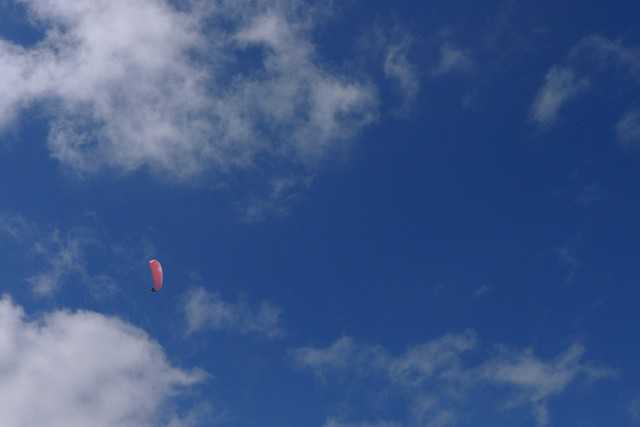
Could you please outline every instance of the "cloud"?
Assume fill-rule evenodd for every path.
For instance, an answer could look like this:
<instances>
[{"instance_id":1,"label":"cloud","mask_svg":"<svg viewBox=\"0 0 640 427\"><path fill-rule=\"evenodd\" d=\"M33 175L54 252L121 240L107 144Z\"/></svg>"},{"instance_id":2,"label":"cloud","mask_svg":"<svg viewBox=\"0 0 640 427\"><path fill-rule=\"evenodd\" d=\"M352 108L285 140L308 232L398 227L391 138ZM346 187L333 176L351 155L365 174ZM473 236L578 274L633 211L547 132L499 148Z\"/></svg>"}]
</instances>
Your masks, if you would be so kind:
<instances>
[{"instance_id":1,"label":"cloud","mask_svg":"<svg viewBox=\"0 0 640 427\"><path fill-rule=\"evenodd\" d=\"M198 370L186 371L173 367L167 359L161 347L143 332L118 319L90 312L55 311L36 319L31 319L5 295L0 301L0 407L2 411L2 425L9 427L20 427L28 425L45 425L53 427L115 426L128 427L141 427L164 426L170 417L176 419L175 425L180 425L171 400L203 380L206 376Z\"/></svg>"},{"instance_id":2,"label":"cloud","mask_svg":"<svg viewBox=\"0 0 640 427\"><path fill-rule=\"evenodd\" d=\"M12 214L0 214L0 236L8 237L12 240L21 241L32 236L34 231L32 226L26 219L21 216Z\"/></svg>"},{"instance_id":3,"label":"cloud","mask_svg":"<svg viewBox=\"0 0 640 427\"><path fill-rule=\"evenodd\" d=\"M180 11L167 1L91 0L20 0L35 23L45 33L42 40L30 48L0 39L0 125L7 125L27 107L35 104L48 106L51 123L48 145L53 157L76 172L91 173L106 169L126 173L145 168L168 178L187 179L202 173L220 174L254 167L258 158L291 164L315 165L377 118L377 90L365 80L324 68L311 37L314 10L292 1L186 1Z\"/></svg>"},{"instance_id":4,"label":"cloud","mask_svg":"<svg viewBox=\"0 0 640 427\"><path fill-rule=\"evenodd\" d=\"M69 280L76 277L85 278L89 277L85 255L88 247L96 243L88 230L80 228L66 232L56 229L44 231L20 215L10 214L1 214L0 219L0 234L26 248L30 256L38 259L39 272L28 277L27 280L36 296L52 296Z\"/></svg>"},{"instance_id":5,"label":"cloud","mask_svg":"<svg viewBox=\"0 0 640 427\"><path fill-rule=\"evenodd\" d=\"M576 198L577 203L584 207L588 207L593 205L598 202L603 200L606 196L606 190L602 186L602 185L596 182L592 183L584 186L580 191L580 194Z\"/></svg>"},{"instance_id":6,"label":"cloud","mask_svg":"<svg viewBox=\"0 0 640 427\"><path fill-rule=\"evenodd\" d=\"M575 248L568 244L556 249L556 253L559 263L566 269L566 273L565 284L573 284L575 277L580 269L581 263Z\"/></svg>"},{"instance_id":7,"label":"cloud","mask_svg":"<svg viewBox=\"0 0 640 427\"><path fill-rule=\"evenodd\" d=\"M538 124L544 126L552 125L558 118L559 113L566 104L575 98L589 87L589 82L585 79L578 78L571 69L557 66L552 68L545 77L545 82L538 92L534 101L531 111L531 118Z\"/></svg>"},{"instance_id":8,"label":"cloud","mask_svg":"<svg viewBox=\"0 0 640 427\"><path fill-rule=\"evenodd\" d=\"M440 76L454 72L461 72L470 70L473 65L473 60L468 52L455 46L448 42L444 42L440 47L439 58L438 62L432 72L433 76Z\"/></svg>"},{"instance_id":9,"label":"cloud","mask_svg":"<svg viewBox=\"0 0 640 427\"><path fill-rule=\"evenodd\" d=\"M370 423L353 423L343 422L335 418L330 418L324 425L324 427L400 427L400 425L393 422L381 421Z\"/></svg>"},{"instance_id":10,"label":"cloud","mask_svg":"<svg viewBox=\"0 0 640 427\"><path fill-rule=\"evenodd\" d=\"M404 98L406 106L412 104L420 92L421 86L420 77L415 65L410 61L409 56L411 45L411 39L405 36L402 40L389 44L386 49L384 63L384 72L387 77L396 81Z\"/></svg>"},{"instance_id":11,"label":"cloud","mask_svg":"<svg viewBox=\"0 0 640 427\"><path fill-rule=\"evenodd\" d=\"M466 387L461 361L464 354L472 350L476 344L475 335L471 332L456 335L447 335L439 339L411 347L403 355L395 356L382 347L357 344L352 338L342 337L326 348L303 347L292 351L293 362L299 367L311 370L320 378L327 380L333 374L339 374L344 377L362 381L374 378L385 383L389 389L399 391L403 396L407 396L411 421L430 427L444 427L450 425L457 419L457 414L452 406L459 388Z\"/></svg>"},{"instance_id":12,"label":"cloud","mask_svg":"<svg viewBox=\"0 0 640 427\"><path fill-rule=\"evenodd\" d=\"M414 398L411 410L412 414L418 425L423 425L427 427L446 427L455 425L458 419L458 416L454 410L440 408L441 401L432 396L423 396L425 395Z\"/></svg>"},{"instance_id":13,"label":"cloud","mask_svg":"<svg viewBox=\"0 0 640 427\"><path fill-rule=\"evenodd\" d=\"M474 296L477 297L481 297L485 296L493 291L492 287L488 285L482 285L474 291Z\"/></svg>"},{"instance_id":14,"label":"cloud","mask_svg":"<svg viewBox=\"0 0 640 427\"><path fill-rule=\"evenodd\" d=\"M445 370L452 371L453 367L458 365L461 354L475 348L475 335L471 332L457 335L448 335L436 340L409 348L404 355L397 357L392 356L383 347L357 345L351 337L342 337L329 346L324 348L304 347L294 350L292 354L295 362L298 366L310 369L321 375L334 371L343 371L350 370L356 366L360 369L360 373L368 373L372 371L377 371L396 383L417 386Z\"/></svg>"},{"instance_id":15,"label":"cloud","mask_svg":"<svg viewBox=\"0 0 640 427\"><path fill-rule=\"evenodd\" d=\"M586 62L591 64L593 73L610 70L615 73L627 75L635 84L640 84L640 49L625 46L622 42L613 40L597 35L593 35L581 40L571 51L569 56L572 63ZM638 145L640 141L640 112L636 109L632 109L623 115L615 125L615 133L620 144L630 147Z\"/></svg>"},{"instance_id":16,"label":"cloud","mask_svg":"<svg viewBox=\"0 0 640 427\"><path fill-rule=\"evenodd\" d=\"M619 41L615 41L599 35L592 35L583 39L574 46L569 54L569 58L572 63L585 62L590 62L594 71L623 69L628 75L637 80L640 80L640 50L628 47Z\"/></svg>"},{"instance_id":17,"label":"cloud","mask_svg":"<svg viewBox=\"0 0 640 427\"><path fill-rule=\"evenodd\" d=\"M475 335L470 332L458 335L447 335L439 339L412 347L401 357L390 359L387 368L388 377L396 383L418 387L436 377L452 379L460 377L461 361L462 355L474 349L477 344Z\"/></svg>"},{"instance_id":18,"label":"cloud","mask_svg":"<svg viewBox=\"0 0 640 427\"><path fill-rule=\"evenodd\" d=\"M532 411L539 426L547 425L549 420L548 404L553 398L566 391L569 386L581 380L594 381L612 377L614 373L584 360L585 348L575 343L557 357L547 360L537 357L532 350L507 350L503 348L494 356L478 357L479 343L473 331L460 334L452 334L408 348L406 352L395 356L383 347L358 344L348 337L341 338L325 348L304 347L292 351L294 363L299 367L310 370L325 380L337 374L363 385L372 378L377 378L391 392L403 399L406 408L405 423L439 427L453 425L460 419L461 415L470 412L474 394L478 393L510 408L526 407Z\"/></svg>"},{"instance_id":19,"label":"cloud","mask_svg":"<svg viewBox=\"0 0 640 427\"><path fill-rule=\"evenodd\" d=\"M82 237L72 233L68 235L62 235L59 230L53 230L44 240L37 242L34 246L36 256L42 260L42 264L45 266L44 271L27 279L32 287L35 294L39 296L51 296L60 288L65 280L76 275L81 276L88 276L85 255L86 246L90 243Z\"/></svg>"},{"instance_id":20,"label":"cloud","mask_svg":"<svg viewBox=\"0 0 640 427\"><path fill-rule=\"evenodd\" d=\"M384 106L383 110L390 114L403 116L410 112L422 89L422 75L415 53L420 50L419 43L414 34L398 22L392 23L387 22L383 24L379 22L368 27L366 31L361 34L357 41L357 49L360 55L352 60L369 70L380 70L390 85L390 89L394 102Z\"/></svg>"},{"instance_id":21,"label":"cloud","mask_svg":"<svg viewBox=\"0 0 640 427\"><path fill-rule=\"evenodd\" d=\"M634 423L636 424L640 424L640 398L635 398L637 399L632 400L630 404L628 409L629 411L629 415Z\"/></svg>"},{"instance_id":22,"label":"cloud","mask_svg":"<svg viewBox=\"0 0 640 427\"><path fill-rule=\"evenodd\" d=\"M531 112L532 119L540 125L544 126L553 125L563 107L591 86L591 82L598 76L606 72L608 76L621 77L626 77L626 83L640 84L640 49L625 46L622 42L614 40L598 35L591 35L581 40L572 48L567 56L566 65L557 65L551 68L547 75L545 83L536 96ZM635 145L639 139L638 123L640 119L635 108L625 114L618 122L615 127L616 134L619 142L625 145Z\"/></svg>"},{"instance_id":23,"label":"cloud","mask_svg":"<svg viewBox=\"0 0 640 427\"><path fill-rule=\"evenodd\" d=\"M345 370L351 368L354 364L357 352L362 352L363 350L355 344L352 338L348 337L342 337L329 346L325 348L304 347L294 350L293 355L295 363L300 367L308 368L314 371L318 376L322 377L336 370ZM364 368L368 370L369 360L365 360Z\"/></svg>"},{"instance_id":24,"label":"cloud","mask_svg":"<svg viewBox=\"0 0 640 427\"><path fill-rule=\"evenodd\" d=\"M310 186L313 181L313 177L300 177L289 176L285 177L276 177L266 182L266 194L251 197L244 203L239 204L240 212L245 223L254 223L259 222L268 217L283 217L288 215L292 204L301 196L302 192Z\"/></svg>"},{"instance_id":25,"label":"cloud","mask_svg":"<svg viewBox=\"0 0 640 427\"><path fill-rule=\"evenodd\" d=\"M200 287L189 291L183 301L182 309L187 323L187 333L191 334L205 330L226 331L232 331L244 334L255 334L273 338L282 336L284 332L281 323L281 309L265 300L256 306L251 306L243 300L235 303L224 301L216 292L210 292Z\"/></svg>"},{"instance_id":26,"label":"cloud","mask_svg":"<svg viewBox=\"0 0 640 427\"><path fill-rule=\"evenodd\" d=\"M53 297L66 286L73 284L80 284L87 287L93 297L100 298L114 295L118 290L118 281L123 277L131 276L131 268L122 266L130 265L132 259L145 263L153 251L148 247L151 243L138 238L120 242L114 242L104 236L95 226L77 226L65 228L37 224L20 215L12 214L0 214L0 238L15 245L16 252L33 264L35 273L29 274L26 280L34 294L39 297ZM92 258L100 259L99 263L88 262Z\"/></svg>"},{"instance_id":27,"label":"cloud","mask_svg":"<svg viewBox=\"0 0 640 427\"><path fill-rule=\"evenodd\" d=\"M619 121L616 126L616 133L619 142L627 146L640 146L640 110L634 110L626 113Z\"/></svg>"},{"instance_id":28,"label":"cloud","mask_svg":"<svg viewBox=\"0 0 640 427\"><path fill-rule=\"evenodd\" d=\"M530 349L523 352L507 352L486 363L481 369L483 378L489 382L508 386L514 389L516 396L511 402L512 405L529 405L533 410L539 427L549 425L549 415L547 405L549 399L565 391L567 387L581 377L591 380L596 380L611 377L613 372L582 361L585 351L583 346L575 344L552 360L545 361L535 356Z\"/></svg>"}]
</instances>

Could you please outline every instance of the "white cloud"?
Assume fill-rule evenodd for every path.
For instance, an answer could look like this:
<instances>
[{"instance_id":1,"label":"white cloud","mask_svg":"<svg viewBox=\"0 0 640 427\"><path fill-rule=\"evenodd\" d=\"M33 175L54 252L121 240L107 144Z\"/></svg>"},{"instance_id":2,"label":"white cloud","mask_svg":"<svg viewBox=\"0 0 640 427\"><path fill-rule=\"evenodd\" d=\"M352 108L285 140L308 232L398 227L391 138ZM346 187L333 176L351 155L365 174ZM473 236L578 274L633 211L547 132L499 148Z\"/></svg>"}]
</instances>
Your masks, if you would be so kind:
<instances>
[{"instance_id":1,"label":"white cloud","mask_svg":"<svg viewBox=\"0 0 640 427\"><path fill-rule=\"evenodd\" d=\"M52 156L75 171L89 173L106 168L124 172L145 168L169 178L187 178L203 172L224 173L234 169L252 167L257 156L267 156L295 164L314 165L376 118L377 102L376 89L363 80L337 73L322 66L310 34L312 19L307 19L312 12L294 1L267 1L263 2L218 0L210 3L189 1L183 11L178 11L165 0L132 1L126 0L20 0L46 35L35 47L22 47L0 39L0 124L8 125L27 105L46 102L52 121L48 145Z\"/></svg>"},{"instance_id":2,"label":"white cloud","mask_svg":"<svg viewBox=\"0 0 640 427\"><path fill-rule=\"evenodd\" d=\"M640 49L626 46L621 42L597 35L592 35L581 40L570 51L567 60L567 66L553 66L547 75L545 83L538 93L531 111L532 119L542 126L549 125L556 121L561 109L569 102L587 89L599 74L616 77L623 76L627 77L625 84L629 82L640 84ZM640 140L639 119L640 114L635 110L630 110L617 123L615 129L619 142L626 145L635 145ZM579 77L580 74L588 77Z\"/></svg>"},{"instance_id":3,"label":"white cloud","mask_svg":"<svg viewBox=\"0 0 640 427\"><path fill-rule=\"evenodd\" d=\"M434 396L422 395L414 398L411 409L412 415L419 425L423 425L427 427L446 427L455 425L458 418L454 411L440 407L441 401Z\"/></svg>"},{"instance_id":4,"label":"white cloud","mask_svg":"<svg viewBox=\"0 0 640 427\"><path fill-rule=\"evenodd\" d=\"M410 111L419 95L422 88L422 74L420 68L416 63L417 41L414 35L397 22L391 25L387 22L384 26L378 23L372 26L358 38L357 45L360 56L353 61L365 63L368 69L376 69L380 68L385 78L389 81L395 100L394 104L399 102L399 105L388 105L384 110L396 115L403 116Z\"/></svg>"},{"instance_id":5,"label":"white cloud","mask_svg":"<svg viewBox=\"0 0 640 427\"><path fill-rule=\"evenodd\" d=\"M567 387L581 377L591 380L603 379L612 376L613 372L607 369L603 369L582 361L585 351L583 346L575 344L551 361L545 361L535 356L531 350L503 354L485 364L481 369L485 380L495 384L502 384L512 387L516 393L516 397L512 400L511 404L516 405L525 404L531 406L539 426L545 426L549 424L549 417L547 405L549 399L565 391Z\"/></svg>"},{"instance_id":6,"label":"white cloud","mask_svg":"<svg viewBox=\"0 0 640 427\"><path fill-rule=\"evenodd\" d=\"M472 332L458 335L447 335L439 339L412 347L402 356L391 360L388 365L388 375L394 382L417 387L429 381L434 377L450 380L460 378L461 362L462 355L474 349L477 344L476 339Z\"/></svg>"},{"instance_id":7,"label":"white cloud","mask_svg":"<svg viewBox=\"0 0 640 427\"><path fill-rule=\"evenodd\" d=\"M16 253L34 265L34 271L25 279L37 297L53 297L66 286L73 284L86 286L93 297L100 298L114 295L118 290L118 279L131 275L131 261L138 263L145 262L151 257L153 250L148 248L150 243L141 239L132 239L119 243L110 241L94 227L79 226L68 228L49 227L34 223L20 215L0 213L0 237L15 245ZM99 264L87 262L92 258L100 259Z\"/></svg>"},{"instance_id":8,"label":"white cloud","mask_svg":"<svg viewBox=\"0 0 640 427\"><path fill-rule=\"evenodd\" d=\"M593 71L622 67L633 78L640 79L640 50L628 47L619 41L615 41L599 35L592 35L581 40L571 51L569 55L570 60L575 62L584 59L588 61L595 61Z\"/></svg>"},{"instance_id":9,"label":"white cloud","mask_svg":"<svg viewBox=\"0 0 640 427\"><path fill-rule=\"evenodd\" d=\"M513 351L502 350L497 356L480 358L473 354L478 348L477 339L471 331L463 334L451 335L409 348L405 353L395 356L382 347L359 345L350 338L344 337L325 348L305 347L293 351L293 359L297 366L309 369L325 380L333 373L345 375L364 384L366 379L373 377L386 382L389 390L400 390L407 406L406 418L412 423L434 427L454 425L466 411L474 393L482 392L484 397L493 396L497 403L503 402L510 408L523 407L531 409L539 426L547 425L549 420L548 404L553 398L566 391L569 386L581 380L594 381L612 377L613 372L584 361L585 348L579 345L570 346L565 352L550 360L540 359L531 350Z\"/></svg>"},{"instance_id":10,"label":"white cloud","mask_svg":"<svg viewBox=\"0 0 640 427\"><path fill-rule=\"evenodd\" d=\"M488 285L483 285L479 287L474 291L474 296L477 297L481 297L485 296L493 291L492 287Z\"/></svg>"},{"instance_id":11,"label":"white cloud","mask_svg":"<svg viewBox=\"0 0 640 427\"><path fill-rule=\"evenodd\" d=\"M65 232L55 229L44 231L20 215L1 214L0 219L0 232L26 249L32 257L37 258L39 272L27 278L27 282L31 285L34 294L38 296L50 296L59 290L64 283L73 278L89 278L85 257L86 249L95 242L86 230L80 229Z\"/></svg>"},{"instance_id":12,"label":"white cloud","mask_svg":"<svg viewBox=\"0 0 640 427\"><path fill-rule=\"evenodd\" d=\"M289 176L287 177L277 177L272 179L265 183L266 187L266 194L262 197L258 196L254 196L244 203L239 205L243 220L248 223L254 223L259 222L270 216L282 217L288 215L291 204L300 197L301 193L310 186L313 181L313 177L299 177Z\"/></svg>"},{"instance_id":13,"label":"white cloud","mask_svg":"<svg viewBox=\"0 0 640 427\"><path fill-rule=\"evenodd\" d=\"M563 67L553 67L546 76L544 85L540 88L532 106L531 115L532 119L540 125L545 126L551 125L556 121L561 110L566 104L572 100L589 87L588 80L579 78L571 69Z\"/></svg>"},{"instance_id":14,"label":"white cloud","mask_svg":"<svg viewBox=\"0 0 640 427\"><path fill-rule=\"evenodd\" d=\"M407 105L411 104L419 94L421 86L420 77L415 65L410 61L409 56L411 45L411 41L407 36L401 40L395 43L390 43L385 53L384 70L387 77L395 80L398 84Z\"/></svg>"},{"instance_id":15,"label":"white cloud","mask_svg":"<svg viewBox=\"0 0 640 427\"><path fill-rule=\"evenodd\" d=\"M640 146L640 110L635 110L626 113L616 125L616 132L619 142L628 146Z\"/></svg>"},{"instance_id":16,"label":"white cloud","mask_svg":"<svg viewBox=\"0 0 640 427\"><path fill-rule=\"evenodd\" d=\"M629 415L634 423L636 424L640 424L640 398L635 398L637 399L632 400L630 404L628 409L629 411Z\"/></svg>"},{"instance_id":17,"label":"white cloud","mask_svg":"<svg viewBox=\"0 0 640 427\"><path fill-rule=\"evenodd\" d=\"M350 337L342 337L326 348L305 347L297 349L293 352L294 361L298 366L312 369L318 375L322 377L331 372L337 370L344 370L353 366L353 362L356 354L360 349Z\"/></svg>"},{"instance_id":18,"label":"white cloud","mask_svg":"<svg viewBox=\"0 0 640 427\"><path fill-rule=\"evenodd\" d=\"M603 200L606 196L606 190L597 182L593 182L593 183L585 185L582 189L580 193L576 198L577 203L584 207L588 207L593 205L598 202Z\"/></svg>"},{"instance_id":19,"label":"white cloud","mask_svg":"<svg viewBox=\"0 0 640 427\"><path fill-rule=\"evenodd\" d=\"M88 275L86 266L85 253L87 242L83 237L75 235L69 235L63 236L58 230L54 230L45 240L36 243L34 248L37 257L41 259L41 263L45 266L42 272L26 279L31 285L35 294L39 296L51 296L60 288L65 280L75 275L84 276Z\"/></svg>"},{"instance_id":20,"label":"white cloud","mask_svg":"<svg viewBox=\"0 0 640 427\"><path fill-rule=\"evenodd\" d=\"M470 54L466 51L455 46L448 42L444 42L440 47L440 53L439 60L432 73L435 76L440 76L454 72L466 71L470 70L473 64Z\"/></svg>"},{"instance_id":21,"label":"white cloud","mask_svg":"<svg viewBox=\"0 0 640 427\"><path fill-rule=\"evenodd\" d=\"M400 425L396 423L392 422L383 421L364 423L354 423L344 422L339 420L335 418L330 418L324 425L324 427L400 427Z\"/></svg>"},{"instance_id":22,"label":"white cloud","mask_svg":"<svg viewBox=\"0 0 640 427\"><path fill-rule=\"evenodd\" d=\"M402 356L394 357L381 347L361 345L356 344L351 337L342 337L329 346L324 348L305 347L297 349L293 352L294 361L298 366L311 369L318 374L322 376L332 371L348 371L356 368L358 372L366 375L373 371L382 374L394 383L414 387L419 386L435 376L450 375L459 368L461 355L473 349L476 344L473 332L457 335L447 335L439 339L409 348Z\"/></svg>"},{"instance_id":23,"label":"white cloud","mask_svg":"<svg viewBox=\"0 0 640 427\"><path fill-rule=\"evenodd\" d=\"M31 237L34 231L32 225L22 216L11 214L0 214L0 236L4 236L17 241L22 241Z\"/></svg>"},{"instance_id":24,"label":"white cloud","mask_svg":"<svg viewBox=\"0 0 640 427\"><path fill-rule=\"evenodd\" d=\"M175 419L174 425L181 425L172 409L171 399L204 379L203 373L196 371L188 372L171 366L161 347L143 332L117 319L90 312L54 311L36 320L29 319L20 307L15 305L7 296L0 299L0 411L2 415L2 425L8 427L42 426L59 427L115 427L162 427L171 418Z\"/></svg>"},{"instance_id":25,"label":"white cloud","mask_svg":"<svg viewBox=\"0 0 640 427\"><path fill-rule=\"evenodd\" d=\"M281 309L268 302L262 302L256 306L250 305L243 300L235 303L224 301L216 292L209 292L203 288L196 288L187 293L182 307L187 325L187 332L190 334L204 330L233 331L245 334L259 334L273 339L283 334L283 329L281 323Z\"/></svg>"},{"instance_id":26,"label":"white cloud","mask_svg":"<svg viewBox=\"0 0 640 427\"><path fill-rule=\"evenodd\" d=\"M376 377L387 383L388 387L404 390L404 395L412 398L407 402L413 422L430 427L445 427L453 424L457 417L453 404L457 399L457 394L472 378L465 378L462 362L462 356L476 346L475 334L468 332L460 335L447 335L439 339L409 348L404 354L395 357L382 347L356 344L350 337L340 338L328 347L320 348L307 347L294 350L292 354L295 364L300 367L312 370L318 376L326 380L333 372L360 380Z\"/></svg>"},{"instance_id":27,"label":"white cloud","mask_svg":"<svg viewBox=\"0 0 640 427\"><path fill-rule=\"evenodd\" d=\"M572 284L580 268L581 263L575 248L568 244L556 249L556 253L559 261L562 266L566 269L566 275L565 284Z\"/></svg>"},{"instance_id":28,"label":"white cloud","mask_svg":"<svg viewBox=\"0 0 640 427\"><path fill-rule=\"evenodd\" d=\"M586 60L592 62L594 72L606 70L621 71L632 79L636 84L640 84L640 49L625 46L622 42L613 40L598 35L594 35L585 38L572 49L570 56L571 61ZM640 144L640 111L634 108L623 115L615 125L615 130L618 141L625 146L635 146Z\"/></svg>"}]
</instances>

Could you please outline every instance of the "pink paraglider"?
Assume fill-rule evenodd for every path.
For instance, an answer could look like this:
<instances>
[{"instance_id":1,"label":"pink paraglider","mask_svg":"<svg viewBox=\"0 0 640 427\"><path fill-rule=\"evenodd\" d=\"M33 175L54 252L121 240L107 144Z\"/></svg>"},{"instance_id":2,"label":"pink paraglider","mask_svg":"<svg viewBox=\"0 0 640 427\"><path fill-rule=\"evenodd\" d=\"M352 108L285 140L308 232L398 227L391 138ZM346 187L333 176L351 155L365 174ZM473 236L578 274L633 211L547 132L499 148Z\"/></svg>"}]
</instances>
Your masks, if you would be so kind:
<instances>
[{"instance_id":1,"label":"pink paraglider","mask_svg":"<svg viewBox=\"0 0 640 427\"><path fill-rule=\"evenodd\" d=\"M152 292L159 292L163 285L163 270L161 265L159 261L154 259L149 261L149 265L151 272L152 280L153 284L152 288Z\"/></svg>"}]
</instances>

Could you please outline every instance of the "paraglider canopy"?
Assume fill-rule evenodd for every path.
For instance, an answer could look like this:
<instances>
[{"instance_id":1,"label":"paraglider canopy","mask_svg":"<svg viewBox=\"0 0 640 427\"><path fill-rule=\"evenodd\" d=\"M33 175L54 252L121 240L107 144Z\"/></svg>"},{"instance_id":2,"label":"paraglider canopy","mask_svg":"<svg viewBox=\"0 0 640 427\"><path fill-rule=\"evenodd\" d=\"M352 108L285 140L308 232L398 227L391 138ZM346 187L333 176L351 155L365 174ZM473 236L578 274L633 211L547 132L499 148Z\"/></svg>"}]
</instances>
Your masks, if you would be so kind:
<instances>
[{"instance_id":1,"label":"paraglider canopy","mask_svg":"<svg viewBox=\"0 0 640 427\"><path fill-rule=\"evenodd\" d=\"M153 285L151 290L154 292L158 292L163 286L163 270L161 265L159 261L154 259L149 261L149 265L151 273Z\"/></svg>"}]
</instances>

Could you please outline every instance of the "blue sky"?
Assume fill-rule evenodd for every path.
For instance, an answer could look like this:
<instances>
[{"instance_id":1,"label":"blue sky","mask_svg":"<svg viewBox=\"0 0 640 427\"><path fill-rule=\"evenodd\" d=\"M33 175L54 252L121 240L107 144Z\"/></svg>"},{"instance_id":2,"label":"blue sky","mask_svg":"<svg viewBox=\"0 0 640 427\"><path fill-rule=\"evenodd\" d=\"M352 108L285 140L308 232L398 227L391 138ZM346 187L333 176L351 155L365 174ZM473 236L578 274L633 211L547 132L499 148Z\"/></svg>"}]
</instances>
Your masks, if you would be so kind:
<instances>
[{"instance_id":1,"label":"blue sky","mask_svg":"<svg viewBox=\"0 0 640 427\"><path fill-rule=\"evenodd\" d=\"M635 194L640 175L640 35L636 23L640 6L631 1L604 8L601 2L429 1L351 1L340 4L292 0L158 0L122 1L9 0L0 2L0 231L2 299L0 305L0 408L7 425L196 427L200 426L429 427L504 426L631 426L640 424L640 348L636 343L640 199ZM165 269L165 289L151 295L148 259L159 258Z\"/></svg>"}]
</instances>

